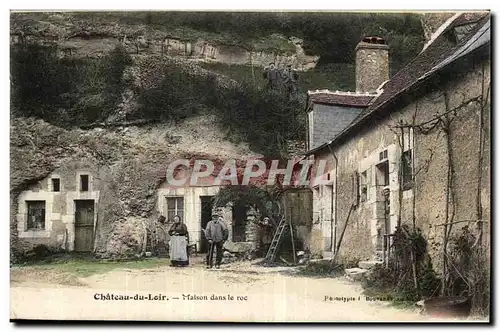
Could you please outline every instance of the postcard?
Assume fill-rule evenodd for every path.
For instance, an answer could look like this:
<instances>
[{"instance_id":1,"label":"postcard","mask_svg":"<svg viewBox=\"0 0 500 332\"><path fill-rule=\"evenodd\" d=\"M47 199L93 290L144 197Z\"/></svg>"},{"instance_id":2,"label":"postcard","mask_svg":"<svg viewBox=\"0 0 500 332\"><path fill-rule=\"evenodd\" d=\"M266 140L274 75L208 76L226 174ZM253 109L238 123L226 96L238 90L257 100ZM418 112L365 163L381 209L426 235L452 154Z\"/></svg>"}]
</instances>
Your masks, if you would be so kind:
<instances>
[{"instance_id":1,"label":"postcard","mask_svg":"<svg viewBox=\"0 0 500 332\"><path fill-rule=\"evenodd\" d=\"M93 321L284 323L405 322L489 322L491 297L491 36L489 11L380 12L286 11L10 11L10 320Z\"/></svg>"}]
</instances>

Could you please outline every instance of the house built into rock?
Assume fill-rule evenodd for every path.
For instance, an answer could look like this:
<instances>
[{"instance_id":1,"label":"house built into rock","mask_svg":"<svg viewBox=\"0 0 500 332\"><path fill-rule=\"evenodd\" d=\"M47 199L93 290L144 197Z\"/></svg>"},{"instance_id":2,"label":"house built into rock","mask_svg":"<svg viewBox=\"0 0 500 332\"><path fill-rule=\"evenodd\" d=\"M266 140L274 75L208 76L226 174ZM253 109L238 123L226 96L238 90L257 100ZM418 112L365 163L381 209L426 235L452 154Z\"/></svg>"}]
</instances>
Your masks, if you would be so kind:
<instances>
[{"instance_id":1,"label":"house built into rock","mask_svg":"<svg viewBox=\"0 0 500 332\"><path fill-rule=\"evenodd\" d=\"M17 198L18 202L17 216L17 236L27 250L37 245L42 245L60 250L83 252L90 252L94 250L94 244L100 188L100 183L96 171L87 165L74 165L60 168L45 178L32 185L29 189L22 192Z\"/></svg>"}]
</instances>

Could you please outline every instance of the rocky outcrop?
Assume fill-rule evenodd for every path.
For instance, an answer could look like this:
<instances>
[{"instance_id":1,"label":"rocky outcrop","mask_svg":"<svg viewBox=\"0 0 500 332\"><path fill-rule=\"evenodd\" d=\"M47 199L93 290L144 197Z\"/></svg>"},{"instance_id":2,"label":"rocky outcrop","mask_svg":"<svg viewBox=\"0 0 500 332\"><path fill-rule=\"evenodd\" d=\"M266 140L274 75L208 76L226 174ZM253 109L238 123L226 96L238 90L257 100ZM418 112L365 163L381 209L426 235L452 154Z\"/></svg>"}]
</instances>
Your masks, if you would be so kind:
<instances>
[{"instance_id":1,"label":"rocky outcrop","mask_svg":"<svg viewBox=\"0 0 500 332\"><path fill-rule=\"evenodd\" d=\"M100 257L113 259L132 258L143 253L145 249L145 230L150 229L157 217L155 210L157 195L156 189L163 178L166 166L170 161L204 151L205 155L223 159L254 155L245 144L236 145L224 140L224 133L220 130L214 116L198 116L177 124L155 124L138 127L84 130L75 128L70 130L51 125L41 120L15 118L11 119L11 171L10 175L11 191L11 256L14 261L28 249L17 235L17 197L19 193L60 167L69 167L86 160L89 165L99 169L99 176L102 186L97 208L99 216L96 233L96 250Z\"/></svg>"},{"instance_id":2,"label":"rocky outcrop","mask_svg":"<svg viewBox=\"0 0 500 332\"><path fill-rule=\"evenodd\" d=\"M127 259L136 257L140 257L145 253L147 237L147 233L149 221L144 218L131 217L121 220L115 224L111 233L108 238L104 252L98 252L98 256L101 258L112 259Z\"/></svg>"},{"instance_id":3,"label":"rocky outcrop","mask_svg":"<svg viewBox=\"0 0 500 332\"><path fill-rule=\"evenodd\" d=\"M287 46L283 49L275 49L271 46L263 47L262 42L258 40L243 46L221 42L215 38L192 37L188 38L179 36L179 32L162 27L154 27L138 24L127 24L104 20L75 18L72 13L46 13L42 18L30 13L18 13L11 16L11 44L34 42L57 45L61 56L88 57L100 57L108 53L118 45L122 45L130 54L153 55L166 55L192 61L212 62L239 65L265 66L274 61L278 66L292 65L299 70L308 70L314 68L319 60L319 56L305 54L302 40L295 37L288 38L276 34L266 37L270 40Z\"/></svg>"}]
</instances>

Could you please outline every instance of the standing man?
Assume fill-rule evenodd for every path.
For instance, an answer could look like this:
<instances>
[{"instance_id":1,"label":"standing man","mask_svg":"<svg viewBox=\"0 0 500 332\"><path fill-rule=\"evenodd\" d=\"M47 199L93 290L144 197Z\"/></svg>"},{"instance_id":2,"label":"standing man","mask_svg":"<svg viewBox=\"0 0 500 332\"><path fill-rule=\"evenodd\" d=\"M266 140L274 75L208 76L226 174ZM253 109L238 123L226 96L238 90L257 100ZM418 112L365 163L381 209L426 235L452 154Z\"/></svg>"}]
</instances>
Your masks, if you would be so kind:
<instances>
[{"instance_id":1,"label":"standing man","mask_svg":"<svg viewBox=\"0 0 500 332\"><path fill-rule=\"evenodd\" d=\"M291 65L288 65L284 72L283 79L284 84L286 93L288 98L291 99L295 98L297 96L297 92L298 76L297 72L293 69Z\"/></svg>"},{"instance_id":2,"label":"standing man","mask_svg":"<svg viewBox=\"0 0 500 332\"><path fill-rule=\"evenodd\" d=\"M213 255L215 249L216 251L216 258L215 267L219 269L222 259L222 250L224 242L228 239L228 229L221 216L215 213L212 216L212 220L208 223L205 232L205 236L209 243L209 250L207 258L207 268L212 268L213 264Z\"/></svg>"},{"instance_id":3,"label":"standing man","mask_svg":"<svg viewBox=\"0 0 500 332\"><path fill-rule=\"evenodd\" d=\"M263 76L267 81L267 88L271 90L277 90L278 88L278 84L281 76L274 63L275 62L271 62L264 70Z\"/></svg>"}]
</instances>

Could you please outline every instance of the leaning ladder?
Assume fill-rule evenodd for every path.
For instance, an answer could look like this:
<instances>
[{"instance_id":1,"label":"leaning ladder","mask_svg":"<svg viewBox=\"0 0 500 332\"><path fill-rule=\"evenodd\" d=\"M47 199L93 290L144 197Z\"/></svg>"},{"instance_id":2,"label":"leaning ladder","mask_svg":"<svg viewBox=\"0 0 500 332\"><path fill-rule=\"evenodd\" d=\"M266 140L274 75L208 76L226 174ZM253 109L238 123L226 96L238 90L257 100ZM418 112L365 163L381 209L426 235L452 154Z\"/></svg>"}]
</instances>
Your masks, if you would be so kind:
<instances>
[{"instance_id":1,"label":"leaning ladder","mask_svg":"<svg viewBox=\"0 0 500 332\"><path fill-rule=\"evenodd\" d=\"M287 226L289 226L291 234L292 240L294 259L295 262L295 252L293 234L293 229L291 223L291 222L287 224L286 220L284 216L283 215L278 226L274 234L273 239L266 255L264 261L268 263L272 262L275 260L278 247L282 239L283 234L286 227Z\"/></svg>"}]
</instances>

